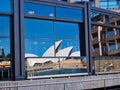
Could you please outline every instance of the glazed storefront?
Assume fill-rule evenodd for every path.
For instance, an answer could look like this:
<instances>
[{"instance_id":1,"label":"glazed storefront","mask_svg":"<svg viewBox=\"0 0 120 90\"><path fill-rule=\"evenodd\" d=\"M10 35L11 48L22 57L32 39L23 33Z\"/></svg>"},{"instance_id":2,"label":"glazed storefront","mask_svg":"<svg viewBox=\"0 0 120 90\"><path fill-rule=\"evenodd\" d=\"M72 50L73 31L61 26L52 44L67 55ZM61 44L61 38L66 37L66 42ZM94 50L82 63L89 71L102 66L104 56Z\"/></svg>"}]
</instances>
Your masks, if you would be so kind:
<instances>
[{"instance_id":1,"label":"glazed storefront","mask_svg":"<svg viewBox=\"0 0 120 90\"><path fill-rule=\"evenodd\" d=\"M65 2L50 1L46 1L24 0L26 1L20 0L2 0L0 4L0 26L1 30L0 35L0 74L0 79L3 80L9 80L14 79L12 80L22 79L33 77L42 77L47 75L48 77L51 75L55 76L58 75L64 75L85 74L89 71L87 68L87 61L89 56L88 53L88 49L86 49L88 46L88 39L84 39L89 37L88 36L88 30L86 24L85 24L87 20L87 8L87 4L72 4Z\"/></svg>"},{"instance_id":2,"label":"glazed storefront","mask_svg":"<svg viewBox=\"0 0 120 90\"><path fill-rule=\"evenodd\" d=\"M85 75L92 74L93 69L92 64L92 50L91 29L90 8L89 3L73 4L66 2L59 1L53 0L1 0L0 3L0 58L0 80L19 80L24 79L54 77L66 76Z\"/></svg>"}]
</instances>

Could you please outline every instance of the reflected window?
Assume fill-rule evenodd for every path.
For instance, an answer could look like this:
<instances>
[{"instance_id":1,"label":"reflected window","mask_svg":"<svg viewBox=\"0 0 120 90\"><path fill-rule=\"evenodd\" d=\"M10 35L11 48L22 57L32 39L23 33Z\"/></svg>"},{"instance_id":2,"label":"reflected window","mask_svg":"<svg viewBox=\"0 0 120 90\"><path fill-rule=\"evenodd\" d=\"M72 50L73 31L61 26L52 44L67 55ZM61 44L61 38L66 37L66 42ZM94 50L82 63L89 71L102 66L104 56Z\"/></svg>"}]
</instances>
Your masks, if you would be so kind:
<instances>
[{"instance_id":1,"label":"reflected window","mask_svg":"<svg viewBox=\"0 0 120 90\"><path fill-rule=\"evenodd\" d=\"M117 20L117 25L119 25L120 27L120 19Z\"/></svg>"},{"instance_id":2,"label":"reflected window","mask_svg":"<svg viewBox=\"0 0 120 90\"><path fill-rule=\"evenodd\" d=\"M116 35L120 35L120 29L116 29Z\"/></svg>"},{"instance_id":3,"label":"reflected window","mask_svg":"<svg viewBox=\"0 0 120 90\"><path fill-rule=\"evenodd\" d=\"M107 34L108 37L114 36L114 31L112 30L110 31L108 31Z\"/></svg>"},{"instance_id":4,"label":"reflected window","mask_svg":"<svg viewBox=\"0 0 120 90\"><path fill-rule=\"evenodd\" d=\"M115 41L110 41L109 44L109 50L111 51L116 49L116 46Z\"/></svg>"},{"instance_id":5,"label":"reflected window","mask_svg":"<svg viewBox=\"0 0 120 90\"><path fill-rule=\"evenodd\" d=\"M52 6L40 4L34 3L25 2L24 7L24 13L28 15L42 16L53 17L54 17L54 7ZM31 8L31 6L32 6L32 7Z\"/></svg>"},{"instance_id":6,"label":"reflected window","mask_svg":"<svg viewBox=\"0 0 120 90\"><path fill-rule=\"evenodd\" d=\"M11 12L11 8L12 4L11 6L11 0L0 0L0 12Z\"/></svg>"},{"instance_id":7,"label":"reflected window","mask_svg":"<svg viewBox=\"0 0 120 90\"><path fill-rule=\"evenodd\" d=\"M60 7L56 7L56 16L57 18L70 19L82 21L83 19L82 20L83 16L82 18L83 13L82 15L82 10L76 9L64 8Z\"/></svg>"},{"instance_id":8,"label":"reflected window","mask_svg":"<svg viewBox=\"0 0 120 90\"><path fill-rule=\"evenodd\" d=\"M119 8L120 4L119 6L120 1L118 0L100 0L100 7L106 9L119 9L120 7Z\"/></svg>"},{"instance_id":9,"label":"reflected window","mask_svg":"<svg viewBox=\"0 0 120 90\"><path fill-rule=\"evenodd\" d=\"M68 39L79 40L79 24L77 23L73 23L59 22L55 22L55 29L56 39Z\"/></svg>"}]
</instances>

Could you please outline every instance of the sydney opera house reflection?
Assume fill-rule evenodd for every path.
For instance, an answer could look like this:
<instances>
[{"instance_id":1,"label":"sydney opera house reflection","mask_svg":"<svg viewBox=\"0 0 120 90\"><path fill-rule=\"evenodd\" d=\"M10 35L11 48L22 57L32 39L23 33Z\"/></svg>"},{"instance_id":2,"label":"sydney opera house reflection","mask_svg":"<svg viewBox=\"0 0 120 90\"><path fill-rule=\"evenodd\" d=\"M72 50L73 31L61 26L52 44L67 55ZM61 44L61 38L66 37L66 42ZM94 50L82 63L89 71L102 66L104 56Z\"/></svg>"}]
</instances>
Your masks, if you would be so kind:
<instances>
[{"instance_id":1,"label":"sydney opera house reflection","mask_svg":"<svg viewBox=\"0 0 120 90\"><path fill-rule=\"evenodd\" d=\"M80 51L76 51L71 53L71 52L73 48L73 46L70 46L63 49L59 49L58 51L58 49L60 46L63 40L62 40L55 42L55 48L54 45L50 46L44 53L42 56L43 57L40 57L34 54L28 54L26 53L25 55L26 59L27 75L30 76L48 75L60 74L64 74L79 73L83 73L87 72L86 58L85 57L81 57L80 59ZM55 57L53 52L53 48L54 48L56 52L57 50L56 55L56 57ZM48 57L49 55L49 59Z\"/></svg>"}]
</instances>

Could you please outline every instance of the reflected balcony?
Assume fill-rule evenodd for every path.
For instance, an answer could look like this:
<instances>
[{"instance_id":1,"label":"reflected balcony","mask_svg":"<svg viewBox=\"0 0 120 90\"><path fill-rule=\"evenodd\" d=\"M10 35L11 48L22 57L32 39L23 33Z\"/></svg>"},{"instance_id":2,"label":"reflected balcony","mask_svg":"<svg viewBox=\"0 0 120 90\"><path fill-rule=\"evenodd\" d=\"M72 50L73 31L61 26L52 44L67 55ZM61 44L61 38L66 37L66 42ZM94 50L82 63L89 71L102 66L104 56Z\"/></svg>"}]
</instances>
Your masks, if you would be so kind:
<instances>
[{"instance_id":1,"label":"reflected balcony","mask_svg":"<svg viewBox=\"0 0 120 90\"><path fill-rule=\"evenodd\" d=\"M93 30L91 30L92 34L99 32L98 31L98 27L94 28L90 28Z\"/></svg>"},{"instance_id":2,"label":"reflected balcony","mask_svg":"<svg viewBox=\"0 0 120 90\"><path fill-rule=\"evenodd\" d=\"M98 38L94 38L92 41L93 46L94 44L98 44L99 43Z\"/></svg>"},{"instance_id":3,"label":"reflected balcony","mask_svg":"<svg viewBox=\"0 0 120 90\"><path fill-rule=\"evenodd\" d=\"M120 49L116 49L114 50L108 51L108 55L115 55L116 53L116 55L120 53Z\"/></svg>"},{"instance_id":4,"label":"reflected balcony","mask_svg":"<svg viewBox=\"0 0 120 90\"><path fill-rule=\"evenodd\" d=\"M100 50L95 50L97 51L93 51L92 54L94 56L100 56Z\"/></svg>"},{"instance_id":5,"label":"reflected balcony","mask_svg":"<svg viewBox=\"0 0 120 90\"><path fill-rule=\"evenodd\" d=\"M106 41L115 40L116 38L115 34L114 36L108 36L106 37Z\"/></svg>"}]
</instances>

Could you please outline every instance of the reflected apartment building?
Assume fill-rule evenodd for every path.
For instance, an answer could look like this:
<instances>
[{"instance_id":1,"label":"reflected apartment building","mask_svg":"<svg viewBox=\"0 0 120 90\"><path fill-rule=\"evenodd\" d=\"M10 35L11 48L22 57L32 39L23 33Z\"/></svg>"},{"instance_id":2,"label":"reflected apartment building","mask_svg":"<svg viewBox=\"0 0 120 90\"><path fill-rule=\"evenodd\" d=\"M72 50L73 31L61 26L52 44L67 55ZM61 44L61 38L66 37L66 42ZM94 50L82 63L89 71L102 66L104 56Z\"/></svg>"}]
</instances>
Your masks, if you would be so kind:
<instances>
[{"instance_id":1,"label":"reflected apartment building","mask_svg":"<svg viewBox=\"0 0 120 90\"><path fill-rule=\"evenodd\" d=\"M91 2L87 0L0 0L0 30L1 28L0 37L0 80L18 80L36 78L41 78L48 77L46 78L54 77L67 76L71 76L86 75L93 74L93 71L99 72L103 71L105 72L111 70L111 68L105 68L103 64L107 61L102 60L102 62L95 61L95 66L93 63L93 56L102 56L115 55L119 55L120 41L119 37L120 31L120 17L119 13L94 7L90 7ZM119 70L119 65L115 65L110 63L106 63L110 66L114 67L116 69L111 71ZM119 59L115 61L118 62Z\"/></svg>"},{"instance_id":2,"label":"reflected apartment building","mask_svg":"<svg viewBox=\"0 0 120 90\"><path fill-rule=\"evenodd\" d=\"M99 23L103 23L109 25L111 25L111 27L99 26L92 25L91 27L92 33L92 44L93 52L93 56L119 56L120 54L120 39L119 34L120 30L119 28L120 24L120 20L119 17L116 17L109 14L110 15L106 15L103 13L91 13L91 15L96 15L96 17L92 18L93 23L95 21L97 21ZM103 8L101 9L106 9L117 12L120 12L120 0L91 0L91 2L90 2L92 7Z\"/></svg>"}]
</instances>

